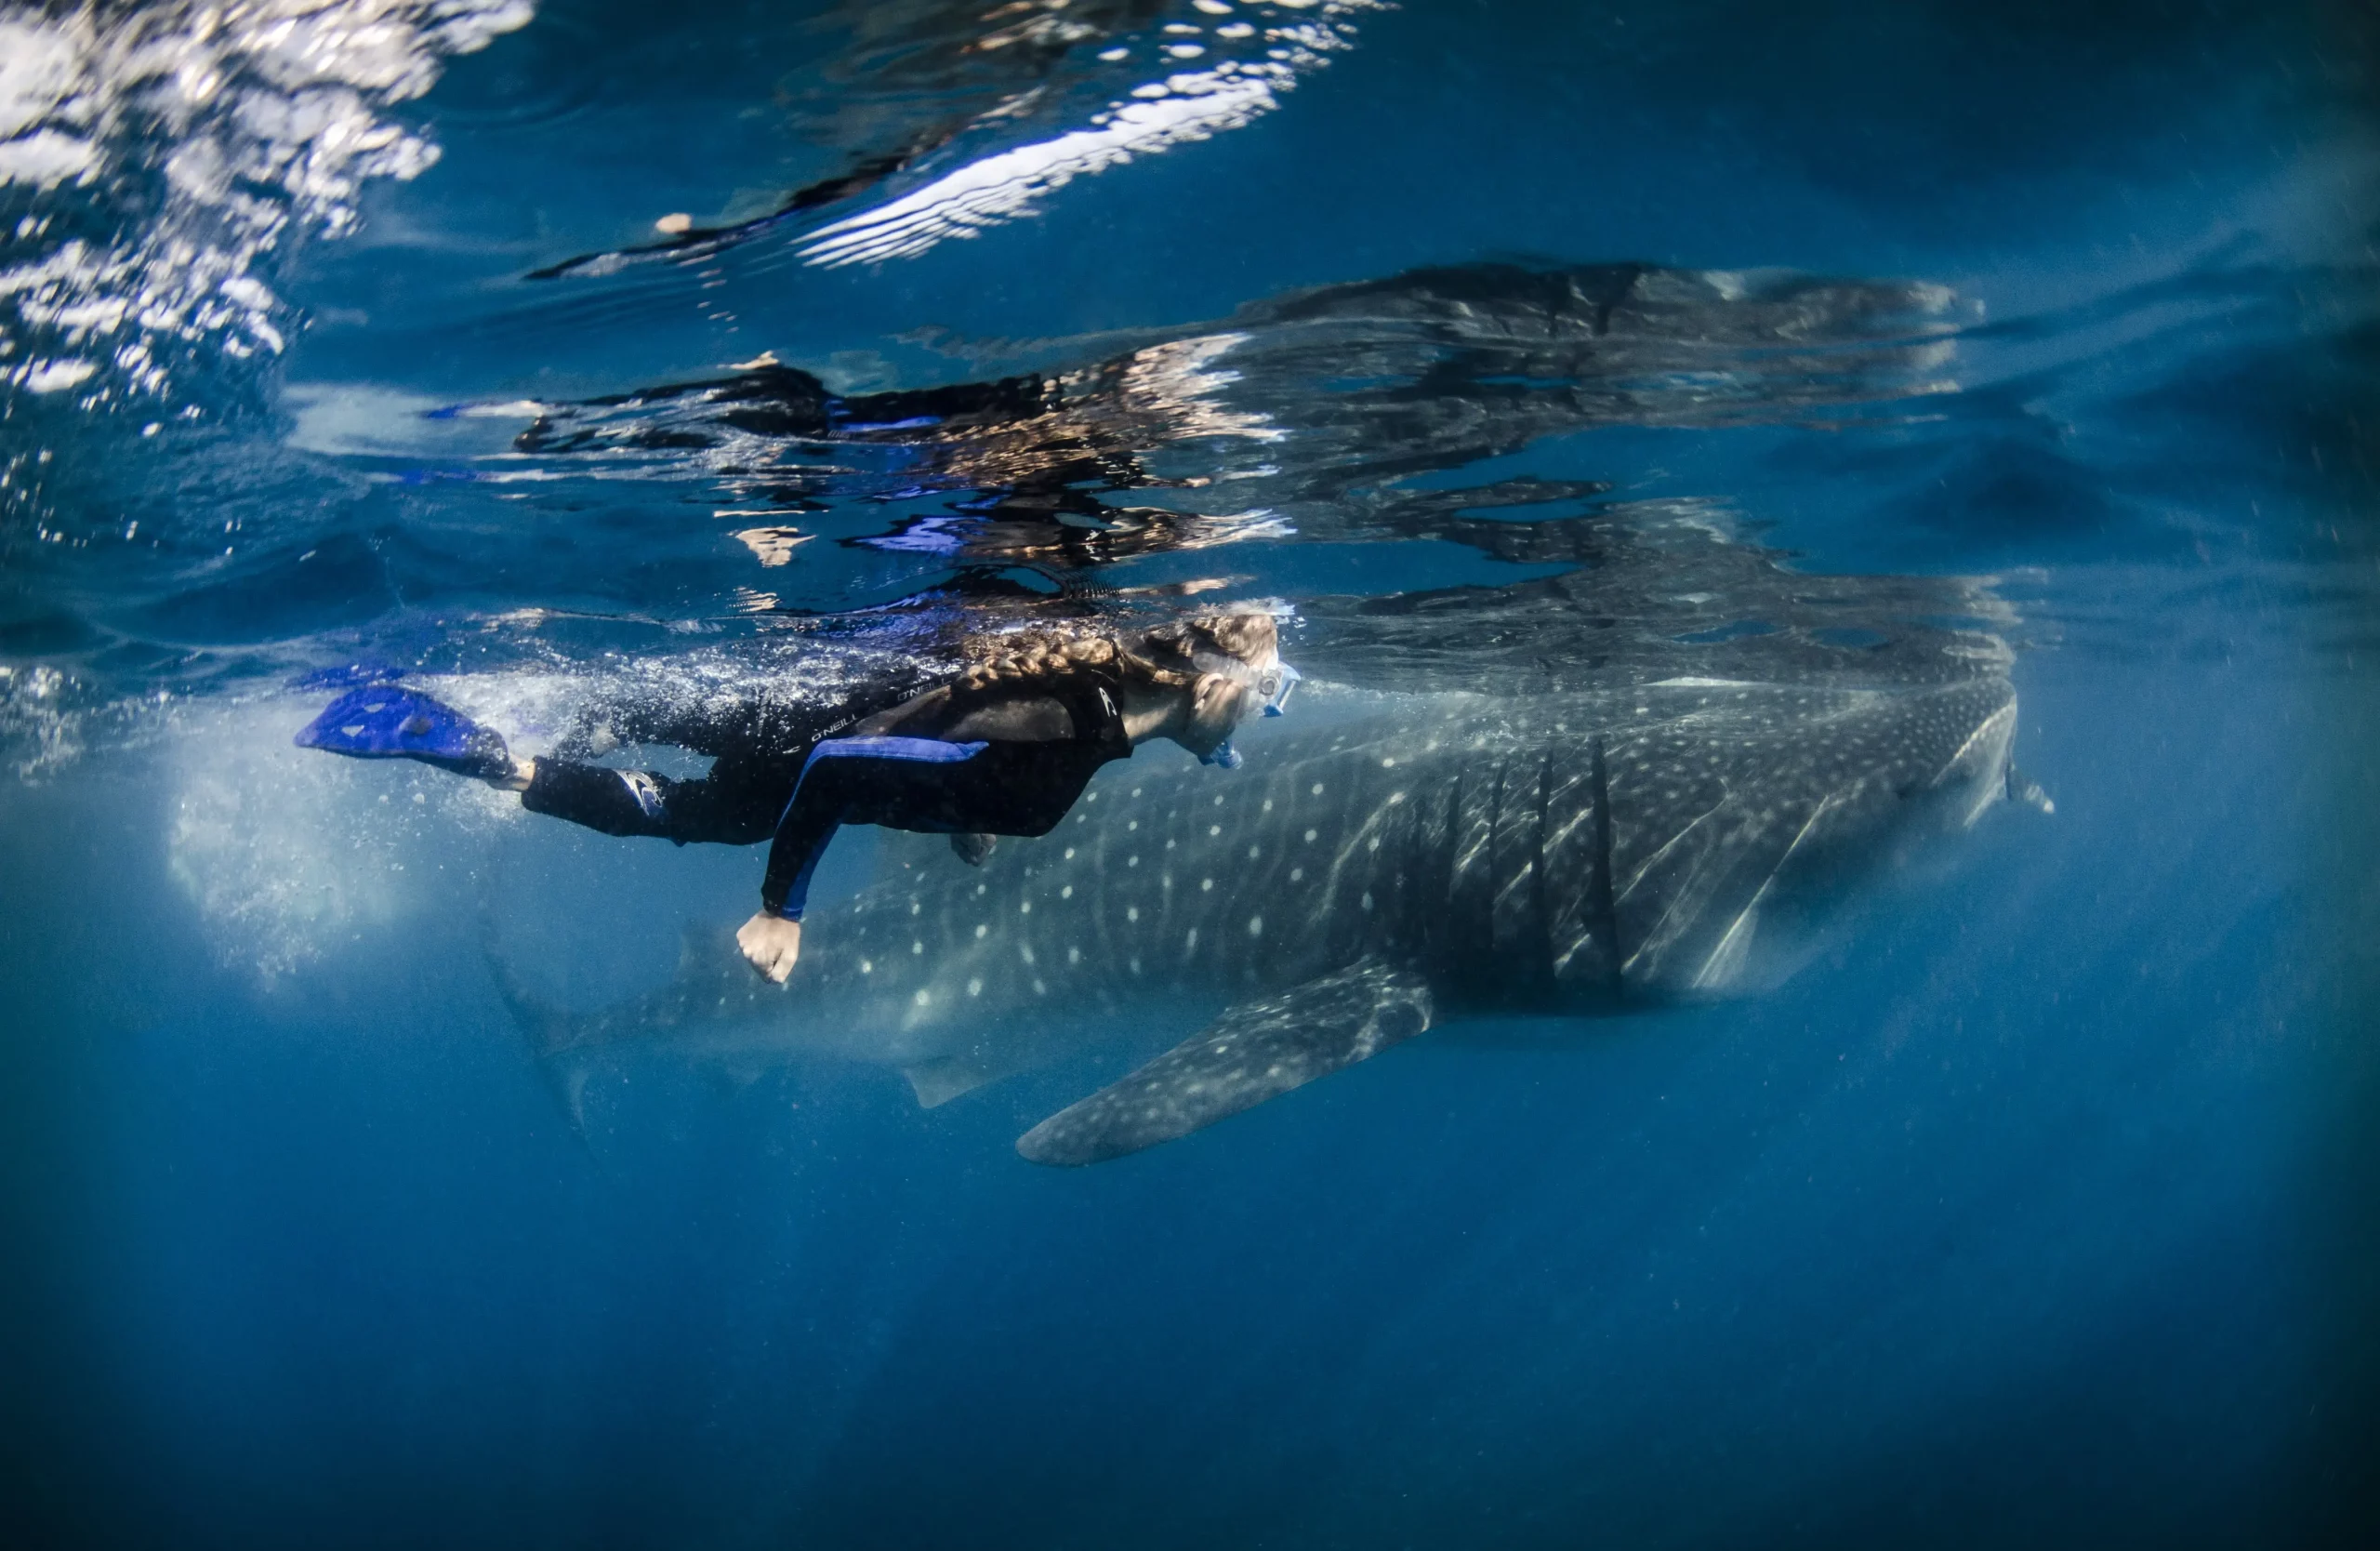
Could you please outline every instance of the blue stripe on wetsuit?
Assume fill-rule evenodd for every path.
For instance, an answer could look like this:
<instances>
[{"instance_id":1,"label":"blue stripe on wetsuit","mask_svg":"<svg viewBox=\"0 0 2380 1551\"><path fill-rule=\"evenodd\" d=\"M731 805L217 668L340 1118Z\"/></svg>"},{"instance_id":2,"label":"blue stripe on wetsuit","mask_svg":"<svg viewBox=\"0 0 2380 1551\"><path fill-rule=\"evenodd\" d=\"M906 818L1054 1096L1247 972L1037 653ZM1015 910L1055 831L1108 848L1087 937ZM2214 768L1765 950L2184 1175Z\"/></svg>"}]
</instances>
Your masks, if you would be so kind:
<instances>
[{"instance_id":1,"label":"blue stripe on wetsuit","mask_svg":"<svg viewBox=\"0 0 2380 1551\"><path fill-rule=\"evenodd\" d=\"M935 739L892 736L864 736L823 740L813 749L803 766L803 775L822 758L879 758L905 762L943 763L964 762L988 746L982 741L957 743ZM799 798L799 783L794 797Z\"/></svg>"},{"instance_id":2,"label":"blue stripe on wetsuit","mask_svg":"<svg viewBox=\"0 0 2380 1551\"><path fill-rule=\"evenodd\" d=\"M951 764L970 761L988 746L985 742L958 742L898 736L865 736L824 740L814 747L803 763L802 773L777 825L781 835L793 817L812 769L822 760L880 760L906 764ZM772 908L764 896L763 905L787 919L801 920L811 878L841 820L839 815L823 824L789 883L784 899Z\"/></svg>"}]
</instances>

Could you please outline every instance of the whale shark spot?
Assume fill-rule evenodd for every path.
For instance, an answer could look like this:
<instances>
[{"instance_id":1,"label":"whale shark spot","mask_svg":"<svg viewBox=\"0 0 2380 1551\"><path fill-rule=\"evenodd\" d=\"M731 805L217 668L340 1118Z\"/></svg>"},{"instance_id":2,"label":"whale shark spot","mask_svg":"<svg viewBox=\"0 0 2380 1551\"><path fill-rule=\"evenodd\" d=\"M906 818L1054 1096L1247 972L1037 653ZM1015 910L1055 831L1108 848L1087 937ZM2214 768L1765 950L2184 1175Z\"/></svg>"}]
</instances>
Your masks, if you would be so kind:
<instances>
[{"instance_id":1,"label":"whale shark spot","mask_svg":"<svg viewBox=\"0 0 2380 1551\"><path fill-rule=\"evenodd\" d=\"M1067 958L1069 965L1079 964L1081 957L1079 948L1071 946L1067 948Z\"/></svg>"},{"instance_id":2,"label":"whale shark spot","mask_svg":"<svg viewBox=\"0 0 2380 1551\"><path fill-rule=\"evenodd\" d=\"M913 1001L915 1005L919 1007L925 1007L931 1003L931 996L928 989L921 988L914 993Z\"/></svg>"},{"instance_id":3,"label":"whale shark spot","mask_svg":"<svg viewBox=\"0 0 2380 1551\"><path fill-rule=\"evenodd\" d=\"M871 961L864 959L859 963L860 973L864 974L871 974L873 968Z\"/></svg>"},{"instance_id":4,"label":"whale shark spot","mask_svg":"<svg viewBox=\"0 0 2380 1551\"><path fill-rule=\"evenodd\" d=\"M1070 899L1075 892L1072 884L1062 886L1061 895L1061 899Z\"/></svg>"},{"instance_id":5,"label":"whale shark spot","mask_svg":"<svg viewBox=\"0 0 2380 1551\"><path fill-rule=\"evenodd\" d=\"M921 955L923 950L923 945L921 940L913 940L911 949L912 955Z\"/></svg>"},{"instance_id":6,"label":"whale shark spot","mask_svg":"<svg viewBox=\"0 0 2380 1551\"><path fill-rule=\"evenodd\" d=\"M975 926L973 934L976 939L981 940L988 935L988 923L979 923Z\"/></svg>"},{"instance_id":7,"label":"whale shark spot","mask_svg":"<svg viewBox=\"0 0 2380 1551\"><path fill-rule=\"evenodd\" d=\"M971 977L967 984L967 992L970 997L980 997L983 988L983 980L978 977Z\"/></svg>"}]
</instances>

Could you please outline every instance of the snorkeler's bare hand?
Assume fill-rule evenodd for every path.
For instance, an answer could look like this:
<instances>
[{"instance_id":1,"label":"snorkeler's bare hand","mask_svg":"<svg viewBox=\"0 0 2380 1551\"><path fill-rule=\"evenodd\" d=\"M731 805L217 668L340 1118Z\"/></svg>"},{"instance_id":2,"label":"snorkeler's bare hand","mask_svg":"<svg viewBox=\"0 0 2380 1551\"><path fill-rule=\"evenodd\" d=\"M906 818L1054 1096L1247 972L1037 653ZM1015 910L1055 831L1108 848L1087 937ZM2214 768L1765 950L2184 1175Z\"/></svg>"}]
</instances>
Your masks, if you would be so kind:
<instances>
[{"instance_id":1,"label":"snorkeler's bare hand","mask_svg":"<svg viewBox=\"0 0 2380 1551\"><path fill-rule=\"evenodd\" d=\"M758 973L773 983L784 984L800 957L800 922L763 911L753 915L739 930L735 938L745 956Z\"/></svg>"}]
</instances>

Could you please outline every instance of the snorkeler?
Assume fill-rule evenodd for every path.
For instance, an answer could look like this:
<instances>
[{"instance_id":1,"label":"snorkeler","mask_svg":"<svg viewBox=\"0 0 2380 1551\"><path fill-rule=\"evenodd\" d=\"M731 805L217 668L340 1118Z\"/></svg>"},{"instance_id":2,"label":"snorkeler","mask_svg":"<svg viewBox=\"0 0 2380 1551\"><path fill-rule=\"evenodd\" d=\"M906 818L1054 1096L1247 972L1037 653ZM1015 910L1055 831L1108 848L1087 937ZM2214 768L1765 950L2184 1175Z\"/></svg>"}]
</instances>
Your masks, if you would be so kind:
<instances>
[{"instance_id":1,"label":"snorkeler","mask_svg":"<svg viewBox=\"0 0 2380 1551\"><path fill-rule=\"evenodd\" d=\"M738 931L737 943L759 974L782 984L797 961L809 882L838 828L853 823L948 835L961 857L980 864L1000 835L1042 836L1063 820L1097 770L1151 738L1170 738L1207 762L1233 769L1240 761L1228 740L1240 721L1258 709L1277 715L1298 673L1278 658L1276 627L1269 613L1206 614L1135 634L1033 632L974 642L981 658L952 681L877 708L846 704L787 712L774 705L629 711L624 732L635 740L675 744L715 760L708 774L688 781L553 757L517 759L498 734L421 693L381 684L347 693L296 736L297 744L354 757L413 759L522 793L522 806L613 835L742 844L772 840L760 908ZM617 742L623 730L606 726L600 742Z\"/></svg>"}]
</instances>

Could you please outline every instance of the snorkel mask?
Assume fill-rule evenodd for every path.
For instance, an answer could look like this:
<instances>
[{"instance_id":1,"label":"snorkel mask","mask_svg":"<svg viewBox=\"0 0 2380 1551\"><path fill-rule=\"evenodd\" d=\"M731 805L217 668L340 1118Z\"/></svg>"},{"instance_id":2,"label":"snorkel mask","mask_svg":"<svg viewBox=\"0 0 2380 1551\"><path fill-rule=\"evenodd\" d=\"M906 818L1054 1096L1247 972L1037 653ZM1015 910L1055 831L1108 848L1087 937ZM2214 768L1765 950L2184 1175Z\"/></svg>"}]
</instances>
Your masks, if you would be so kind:
<instances>
[{"instance_id":1,"label":"snorkel mask","mask_svg":"<svg viewBox=\"0 0 2380 1551\"><path fill-rule=\"evenodd\" d=\"M1263 701L1263 716L1278 717L1284 715L1286 703L1296 683L1302 681L1302 675L1289 664L1276 661L1275 665L1259 675L1253 687Z\"/></svg>"},{"instance_id":2,"label":"snorkel mask","mask_svg":"<svg viewBox=\"0 0 2380 1551\"><path fill-rule=\"evenodd\" d=\"M1238 660L1216 654L1199 653L1194 657L1202 670L1233 680L1261 703L1263 717L1282 717L1290 692L1302 676L1295 668L1277 659L1268 668L1259 670ZM1244 761L1227 737L1200 758L1201 762L1230 770L1238 769Z\"/></svg>"}]
</instances>

